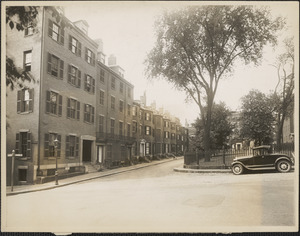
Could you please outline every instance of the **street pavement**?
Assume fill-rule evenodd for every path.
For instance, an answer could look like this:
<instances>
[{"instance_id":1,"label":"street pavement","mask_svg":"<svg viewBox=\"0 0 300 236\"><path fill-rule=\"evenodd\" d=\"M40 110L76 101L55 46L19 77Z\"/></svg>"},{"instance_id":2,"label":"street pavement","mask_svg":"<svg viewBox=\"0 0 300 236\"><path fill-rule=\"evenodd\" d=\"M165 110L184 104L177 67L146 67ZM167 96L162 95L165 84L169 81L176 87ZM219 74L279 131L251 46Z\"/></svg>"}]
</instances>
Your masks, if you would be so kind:
<instances>
[{"instance_id":1,"label":"street pavement","mask_svg":"<svg viewBox=\"0 0 300 236\"><path fill-rule=\"evenodd\" d=\"M7 230L13 231L17 228L22 231L55 232L190 232L247 232L296 231L297 218L296 173L292 172L284 174L275 172L253 172L240 176L236 176L229 172L207 173L186 173L174 171L174 168L180 168L183 164L183 158L175 160L171 159L165 160L159 164L107 176L102 178L96 178L58 188L6 197L6 222Z\"/></svg>"}]
</instances>

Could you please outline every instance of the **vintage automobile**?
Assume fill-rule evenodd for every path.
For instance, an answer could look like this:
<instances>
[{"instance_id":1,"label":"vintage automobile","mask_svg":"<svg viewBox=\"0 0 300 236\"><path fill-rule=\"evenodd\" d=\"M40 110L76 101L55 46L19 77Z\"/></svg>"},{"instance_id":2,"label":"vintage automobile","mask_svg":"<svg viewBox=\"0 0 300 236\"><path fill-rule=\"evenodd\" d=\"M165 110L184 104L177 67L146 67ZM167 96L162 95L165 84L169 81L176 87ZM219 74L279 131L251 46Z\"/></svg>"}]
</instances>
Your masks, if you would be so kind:
<instances>
[{"instance_id":1,"label":"vintage automobile","mask_svg":"<svg viewBox=\"0 0 300 236\"><path fill-rule=\"evenodd\" d=\"M271 169L276 169L280 172L284 173L289 172L294 164L294 159L284 154L276 153L272 153L271 147L267 145L263 145L263 146L254 147L253 150L253 155L251 156L242 157L236 158L234 159L232 164L231 165L232 172L236 175L242 174L246 169L248 170Z\"/></svg>"}]
</instances>

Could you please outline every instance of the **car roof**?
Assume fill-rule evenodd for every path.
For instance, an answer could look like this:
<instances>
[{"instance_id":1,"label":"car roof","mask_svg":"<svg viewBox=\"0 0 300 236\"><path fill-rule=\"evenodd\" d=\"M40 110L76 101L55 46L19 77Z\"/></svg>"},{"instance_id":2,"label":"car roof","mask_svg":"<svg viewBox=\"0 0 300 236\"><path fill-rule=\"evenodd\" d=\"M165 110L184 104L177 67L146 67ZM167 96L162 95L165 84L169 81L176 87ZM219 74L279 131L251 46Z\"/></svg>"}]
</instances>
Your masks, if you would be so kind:
<instances>
[{"instance_id":1,"label":"car roof","mask_svg":"<svg viewBox=\"0 0 300 236\"><path fill-rule=\"evenodd\" d=\"M268 145L260 145L262 146L253 147L253 150L258 149L268 149L272 146Z\"/></svg>"}]
</instances>

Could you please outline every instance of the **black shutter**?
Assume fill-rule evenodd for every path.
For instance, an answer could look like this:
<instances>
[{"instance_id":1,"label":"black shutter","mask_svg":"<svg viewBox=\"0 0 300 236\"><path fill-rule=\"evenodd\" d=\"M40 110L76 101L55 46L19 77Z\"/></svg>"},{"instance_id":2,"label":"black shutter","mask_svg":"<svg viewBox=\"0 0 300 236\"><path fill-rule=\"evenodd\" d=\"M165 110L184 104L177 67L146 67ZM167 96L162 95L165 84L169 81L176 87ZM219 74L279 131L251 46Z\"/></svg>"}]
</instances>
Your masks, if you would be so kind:
<instances>
[{"instance_id":1,"label":"black shutter","mask_svg":"<svg viewBox=\"0 0 300 236\"><path fill-rule=\"evenodd\" d=\"M53 29L53 23L49 18L48 30L48 34L51 38L52 37Z\"/></svg>"},{"instance_id":2,"label":"black shutter","mask_svg":"<svg viewBox=\"0 0 300 236\"><path fill-rule=\"evenodd\" d=\"M80 120L80 103L81 102L77 101L77 120Z\"/></svg>"},{"instance_id":3,"label":"black shutter","mask_svg":"<svg viewBox=\"0 0 300 236\"><path fill-rule=\"evenodd\" d=\"M84 121L87 121L87 110L86 112L87 108L87 104L84 104Z\"/></svg>"},{"instance_id":4,"label":"black shutter","mask_svg":"<svg viewBox=\"0 0 300 236\"><path fill-rule=\"evenodd\" d=\"M85 46L85 59L88 63L88 50Z\"/></svg>"},{"instance_id":5,"label":"black shutter","mask_svg":"<svg viewBox=\"0 0 300 236\"><path fill-rule=\"evenodd\" d=\"M92 52L92 64L94 67L95 63L95 53Z\"/></svg>"},{"instance_id":6,"label":"black shutter","mask_svg":"<svg viewBox=\"0 0 300 236\"><path fill-rule=\"evenodd\" d=\"M92 108L91 121L91 123L94 123L94 107L90 107Z\"/></svg>"},{"instance_id":7,"label":"black shutter","mask_svg":"<svg viewBox=\"0 0 300 236\"><path fill-rule=\"evenodd\" d=\"M72 37L73 36L69 35L69 50L73 51L72 50Z\"/></svg>"},{"instance_id":8,"label":"black shutter","mask_svg":"<svg viewBox=\"0 0 300 236\"><path fill-rule=\"evenodd\" d=\"M57 135L58 142L57 151L57 157L60 157L61 153L61 135Z\"/></svg>"},{"instance_id":9,"label":"black shutter","mask_svg":"<svg viewBox=\"0 0 300 236\"><path fill-rule=\"evenodd\" d=\"M81 71L79 70L77 70L77 85L80 89L81 85Z\"/></svg>"},{"instance_id":10,"label":"black shutter","mask_svg":"<svg viewBox=\"0 0 300 236\"><path fill-rule=\"evenodd\" d=\"M16 140L15 153L18 154L20 149L20 133L16 133Z\"/></svg>"},{"instance_id":11,"label":"black shutter","mask_svg":"<svg viewBox=\"0 0 300 236\"><path fill-rule=\"evenodd\" d=\"M81 43L78 41L77 40L78 43L77 56L81 57Z\"/></svg>"},{"instance_id":12,"label":"black shutter","mask_svg":"<svg viewBox=\"0 0 300 236\"><path fill-rule=\"evenodd\" d=\"M68 82L71 83L71 72L72 66L70 65L68 65Z\"/></svg>"},{"instance_id":13,"label":"black shutter","mask_svg":"<svg viewBox=\"0 0 300 236\"><path fill-rule=\"evenodd\" d=\"M75 157L79 157L79 137L76 137L75 151Z\"/></svg>"},{"instance_id":14,"label":"black shutter","mask_svg":"<svg viewBox=\"0 0 300 236\"><path fill-rule=\"evenodd\" d=\"M66 157L69 157L70 155L70 149L69 145L70 145L69 141L69 137L67 134L66 139L66 148L65 153Z\"/></svg>"},{"instance_id":15,"label":"black shutter","mask_svg":"<svg viewBox=\"0 0 300 236\"><path fill-rule=\"evenodd\" d=\"M60 76L59 74L60 79L63 79L64 65L64 61L62 60L60 60L60 71L59 69Z\"/></svg>"},{"instance_id":16,"label":"black shutter","mask_svg":"<svg viewBox=\"0 0 300 236\"><path fill-rule=\"evenodd\" d=\"M58 95L59 99L58 110L58 115L61 116L62 116L62 96L60 95Z\"/></svg>"},{"instance_id":17,"label":"black shutter","mask_svg":"<svg viewBox=\"0 0 300 236\"><path fill-rule=\"evenodd\" d=\"M45 133L44 140L44 157L49 157L49 134L47 133Z\"/></svg>"},{"instance_id":18,"label":"black shutter","mask_svg":"<svg viewBox=\"0 0 300 236\"><path fill-rule=\"evenodd\" d=\"M29 111L32 112L33 112L33 108L34 94L34 89L29 89L29 100L30 98L29 103Z\"/></svg>"},{"instance_id":19,"label":"black shutter","mask_svg":"<svg viewBox=\"0 0 300 236\"><path fill-rule=\"evenodd\" d=\"M60 39L59 40L62 45L64 44L64 28L62 27L60 27Z\"/></svg>"},{"instance_id":20,"label":"black shutter","mask_svg":"<svg viewBox=\"0 0 300 236\"><path fill-rule=\"evenodd\" d=\"M67 99L67 117L70 118L70 100L72 99L68 98Z\"/></svg>"},{"instance_id":21,"label":"black shutter","mask_svg":"<svg viewBox=\"0 0 300 236\"><path fill-rule=\"evenodd\" d=\"M88 91L87 90L87 74L84 74L84 90Z\"/></svg>"},{"instance_id":22,"label":"black shutter","mask_svg":"<svg viewBox=\"0 0 300 236\"><path fill-rule=\"evenodd\" d=\"M95 79L93 78L91 78L92 84L92 92L94 95L95 91Z\"/></svg>"},{"instance_id":23,"label":"black shutter","mask_svg":"<svg viewBox=\"0 0 300 236\"><path fill-rule=\"evenodd\" d=\"M17 113L20 113L21 111L21 104L22 90L19 90L17 93Z\"/></svg>"},{"instance_id":24,"label":"black shutter","mask_svg":"<svg viewBox=\"0 0 300 236\"><path fill-rule=\"evenodd\" d=\"M32 136L30 132L27 132L27 148L26 157L31 158L31 140Z\"/></svg>"},{"instance_id":25,"label":"black shutter","mask_svg":"<svg viewBox=\"0 0 300 236\"><path fill-rule=\"evenodd\" d=\"M46 113L50 113L50 91L46 91Z\"/></svg>"},{"instance_id":26,"label":"black shutter","mask_svg":"<svg viewBox=\"0 0 300 236\"><path fill-rule=\"evenodd\" d=\"M48 54L48 60L47 71L50 75L51 73L51 69L52 63L51 62L52 56L49 52Z\"/></svg>"}]
</instances>

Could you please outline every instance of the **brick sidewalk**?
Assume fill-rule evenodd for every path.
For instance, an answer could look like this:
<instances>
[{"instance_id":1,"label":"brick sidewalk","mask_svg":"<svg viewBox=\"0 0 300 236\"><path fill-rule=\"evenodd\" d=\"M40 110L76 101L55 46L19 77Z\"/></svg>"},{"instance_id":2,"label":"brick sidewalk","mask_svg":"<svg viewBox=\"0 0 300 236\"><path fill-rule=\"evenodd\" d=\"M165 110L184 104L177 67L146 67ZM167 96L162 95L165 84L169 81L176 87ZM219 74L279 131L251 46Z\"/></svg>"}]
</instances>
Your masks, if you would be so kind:
<instances>
[{"instance_id":1,"label":"brick sidewalk","mask_svg":"<svg viewBox=\"0 0 300 236\"><path fill-rule=\"evenodd\" d=\"M59 180L59 185L55 185L55 181L42 184L30 185L20 185L14 186L14 189L12 193L11 190L11 186L6 186L6 195L8 196L20 194L33 192L47 190L65 186L90 180L104 177L121 173L130 171L160 164L174 160L173 158L167 158L169 159L165 159L157 161L153 161L150 163L144 163L126 167L123 167L115 169L108 169L103 171L84 174L64 179ZM178 157L175 159L183 159L183 157Z\"/></svg>"}]
</instances>

